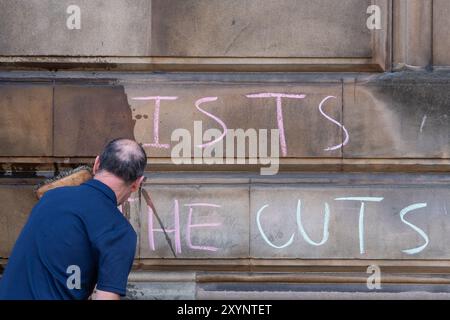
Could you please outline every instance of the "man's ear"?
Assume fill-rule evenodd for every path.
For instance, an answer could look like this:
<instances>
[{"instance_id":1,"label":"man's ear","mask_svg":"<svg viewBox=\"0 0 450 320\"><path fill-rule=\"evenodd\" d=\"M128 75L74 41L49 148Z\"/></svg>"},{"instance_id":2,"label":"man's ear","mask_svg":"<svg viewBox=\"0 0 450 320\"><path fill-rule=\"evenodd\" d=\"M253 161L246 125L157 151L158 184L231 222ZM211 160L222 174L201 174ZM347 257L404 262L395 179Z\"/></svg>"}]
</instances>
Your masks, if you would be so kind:
<instances>
[{"instance_id":1,"label":"man's ear","mask_svg":"<svg viewBox=\"0 0 450 320\"><path fill-rule=\"evenodd\" d=\"M100 160L99 156L97 156L94 163L93 170L93 174L95 175L99 169L100 161Z\"/></svg>"},{"instance_id":2,"label":"man's ear","mask_svg":"<svg viewBox=\"0 0 450 320\"><path fill-rule=\"evenodd\" d=\"M132 185L132 189L131 187L132 192L134 192L138 190L141 184L145 178L143 175L142 177L138 178Z\"/></svg>"}]
</instances>

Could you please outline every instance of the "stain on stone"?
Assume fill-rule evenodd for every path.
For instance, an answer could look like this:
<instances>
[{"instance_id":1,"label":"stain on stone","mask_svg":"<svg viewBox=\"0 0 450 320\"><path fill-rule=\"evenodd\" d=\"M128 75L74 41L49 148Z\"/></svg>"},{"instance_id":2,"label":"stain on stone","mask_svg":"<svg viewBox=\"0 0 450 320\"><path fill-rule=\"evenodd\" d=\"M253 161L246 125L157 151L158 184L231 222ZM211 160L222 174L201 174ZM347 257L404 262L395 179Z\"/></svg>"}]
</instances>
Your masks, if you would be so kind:
<instances>
[{"instance_id":1,"label":"stain on stone","mask_svg":"<svg viewBox=\"0 0 450 320\"><path fill-rule=\"evenodd\" d=\"M27 219L31 210L37 201L31 185L0 185L0 197L2 200L2 205L0 208L0 257L8 258L10 254L15 242Z\"/></svg>"},{"instance_id":2,"label":"stain on stone","mask_svg":"<svg viewBox=\"0 0 450 320\"><path fill-rule=\"evenodd\" d=\"M16 164L12 163L14 164L9 164L4 167L0 165L0 176L10 178L34 178L38 176L37 173L38 170L36 165L30 164Z\"/></svg>"},{"instance_id":3,"label":"stain on stone","mask_svg":"<svg viewBox=\"0 0 450 320\"><path fill-rule=\"evenodd\" d=\"M28 164L11 164L11 171L9 177L14 178L32 178L37 177L37 172L38 170L36 165Z\"/></svg>"},{"instance_id":4,"label":"stain on stone","mask_svg":"<svg viewBox=\"0 0 450 320\"><path fill-rule=\"evenodd\" d=\"M133 133L135 122L132 117L132 112L127 100L127 97L122 86L100 85L55 85L54 138L54 156L94 156L98 155L109 140L120 137L134 139Z\"/></svg>"},{"instance_id":5,"label":"stain on stone","mask_svg":"<svg viewBox=\"0 0 450 320\"><path fill-rule=\"evenodd\" d=\"M0 156L51 156L52 148L52 88L51 84L31 84L3 83L0 86L0 139L1 143Z\"/></svg>"},{"instance_id":6,"label":"stain on stone","mask_svg":"<svg viewBox=\"0 0 450 320\"><path fill-rule=\"evenodd\" d=\"M432 80L428 82L418 83L410 83L402 81L395 82L379 87L375 90L375 96L381 100L387 102L390 106L390 111L397 114L399 134L405 143L405 147L412 152L414 156L436 157L445 158L449 156L449 120L444 116L448 111L450 100L450 81L443 83ZM423 122L426 116L427 130L423 130Z\"/></svg>"},{"instance_id":7,"label":"stain on stone","mask_svg":"<svg viewBox=\"0 0 450 320\"><path fill-rule=\"evenodd\" d=\"M352 133L352 143L345 151L345 156L384 157L393 157L448 158L450 154L449 137L450 129L450 122L448 117L450 101L450 79L430 73L405 72L392 75L384 75L356 85L356 95L353 105L345 105L346 118L351 120L353 124L348 120L346 124Z\"/></svg>"},{"instance_id":8,"label":"stain on stone","mask_svg":"<svg viewBox=\"0 0 450 320\"><path fill-rule=\"evenodd\" d=\"M131 211L130 204L127 200L126 202L124 202L122 206L123 214L128 221L129 221L131 216Z\"/></svg>"},{"instance_id":9,"label":"stain on stone","mask_svg":"<svg viewBox=\"0 0 450 320\"><path fill-rule=\"evenodd\" d=\"M134 300L138 299L138 296L144 297L144 293L135 285L133 284L129 284L127 285L127 289L126 296L122 299L127 300Z\"/></svg>"}]
</instances>

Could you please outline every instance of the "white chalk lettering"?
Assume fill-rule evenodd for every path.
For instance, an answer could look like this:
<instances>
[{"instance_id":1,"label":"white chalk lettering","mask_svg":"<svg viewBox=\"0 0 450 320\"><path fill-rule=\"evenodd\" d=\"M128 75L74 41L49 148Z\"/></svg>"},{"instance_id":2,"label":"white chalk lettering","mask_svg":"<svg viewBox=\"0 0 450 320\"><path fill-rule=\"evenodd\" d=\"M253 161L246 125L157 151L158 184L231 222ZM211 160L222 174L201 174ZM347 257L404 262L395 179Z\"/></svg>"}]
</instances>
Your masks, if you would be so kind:
<instances>
[{"instance_id":1,"label":"white chalk lettering","mask_svg":"<svg viewBox=\"0 0 450 320\"><path fill-rule=\"evenodd\" d=\"M301 218L301 200L298 200L297 211L297 222L299 230L305 240L305 241L314 246L320 246L326 243L328 239L329 235L329 223L330 213L329 204L325 202L325 214L324 219L323 236L321 242L315 242L309 237L304 228L303 225Z\"/></svg>"},{"instance_id":2,"label":"white chalk lettering","mask_svg":"<svg viewBox=\"0 0 450 320\"><path fill-rule=\"evenodd\" d=\"M410 227L417 232L424 238L425 242L423 245L412 249L404 250L403 251L404 253L412 255L420 252L426 248L429 242L428 236L427 236L425 232L416 226L409 222L405 220L404 216L409 212L418 209L427 207L427 203L418 203L409 206L401 210L400 215L401 221Z\"/></svg>"},{"instance_id":3,"label":"white chalk lettering","mask_svg":"<svg viewBox=\"0 0 450 320\"><path fill-rule=\"evenodd\" d=\"M346 198L337 198L334 200L339 201L360 201L361 203L360 211L359 216L359 232L360 250L360 254L364 254L365 253L364 242L364 220L365 202L380 202L385 198L379 197L348 197Z\"/></svg>"},{"instance_id":4,"label":"white chalk lettering","mask_svg":"<svg viewBox=\"0 0 450 320\"><path fill-rule=\"evenodd\" d=\"M278 249L282 249L287 247L292 244L292 243L294 239L294 234L292 234L291 238L284 245L278 246L272 243L268 238L262 228L260 220L262 211L268 207L270 205L265 205L258 210L256 220L257 220L257 224L259 231L265 242L271 246L272 247Z\"/></svg>"}]
</instances>

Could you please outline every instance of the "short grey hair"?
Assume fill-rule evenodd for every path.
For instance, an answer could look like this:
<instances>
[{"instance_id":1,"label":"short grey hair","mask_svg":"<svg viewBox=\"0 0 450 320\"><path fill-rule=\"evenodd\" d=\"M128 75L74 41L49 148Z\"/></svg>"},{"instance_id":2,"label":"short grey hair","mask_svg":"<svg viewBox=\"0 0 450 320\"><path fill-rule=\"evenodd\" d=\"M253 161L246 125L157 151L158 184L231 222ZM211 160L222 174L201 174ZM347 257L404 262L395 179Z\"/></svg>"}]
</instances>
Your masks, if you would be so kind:
<instances>
[{"instance_id":1,"label":"short grey hair","mask_svg":"<svg viewBox=\"0 0 450 320\"><path fill-rule=\"evenodd\" d=\"M142 146L133 140L121 138L118 138L108 142L100 156L100 162L99 169L100 171L104 170L120 178L127 184L131 184L144 174L144 172L147 162L147 156L145 151Z\"/></svg>"}]
</instances>

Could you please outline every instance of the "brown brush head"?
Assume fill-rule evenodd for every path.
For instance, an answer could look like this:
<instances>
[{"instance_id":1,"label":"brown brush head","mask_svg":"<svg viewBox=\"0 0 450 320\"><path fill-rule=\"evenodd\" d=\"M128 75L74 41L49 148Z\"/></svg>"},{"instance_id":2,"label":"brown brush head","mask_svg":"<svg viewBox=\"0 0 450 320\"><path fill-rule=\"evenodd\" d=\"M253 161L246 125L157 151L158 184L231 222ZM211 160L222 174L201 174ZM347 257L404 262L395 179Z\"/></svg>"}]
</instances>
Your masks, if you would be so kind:
<instances>
[{"instance_id":1,"label":"brown brush head","mask_svg":"<svg viewBox=\"0 0 450 320\"><path fill-rule=\"evenodd\" d=\"M67 186L76 186L81 184L93 178L93 175L91 167L84 165L71 170L64 171L52 178L44 181L38 185L35 189L35 194L39 200L47 191L58 187Z\"/></svg>"}]
</instances>

